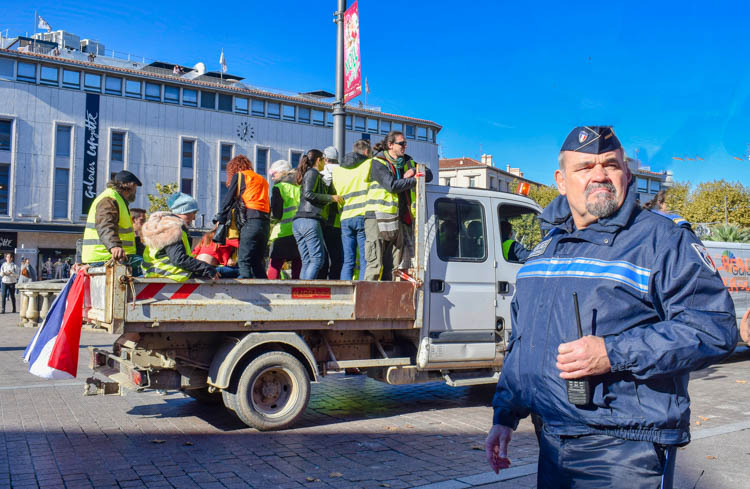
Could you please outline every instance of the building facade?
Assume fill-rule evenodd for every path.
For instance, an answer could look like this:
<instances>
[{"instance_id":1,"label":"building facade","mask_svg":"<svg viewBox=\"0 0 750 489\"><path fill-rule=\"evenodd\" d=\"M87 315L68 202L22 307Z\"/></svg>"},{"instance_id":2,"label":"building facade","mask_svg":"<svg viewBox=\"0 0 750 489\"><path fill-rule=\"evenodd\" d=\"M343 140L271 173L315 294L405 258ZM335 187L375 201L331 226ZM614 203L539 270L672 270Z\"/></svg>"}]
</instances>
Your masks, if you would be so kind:
<instances>
[{"instance_id":1,"label":"building facade","mask_svg":"<svg viewBox=\"0 0 750 489\"><path fill-rule=\"evenodd\" d=\"M0 249L25 251L39 265L50 257L72 256L91 202L114 173L126 169L136 174L144 184L132 206L148 209L147 193L156 194L155 184L178 184L180 190L196 197L200 207L195 226L208 227L226 189L226 163L239 153L249 156L257 172L264 175L274 160L286 159L295 167L303 153L312 148L322 149L332 144L332 94L321 92L286 94L253 88L234 75L207 72L200 62L193 69L171 63L126 60L104 55L104 47L61 31L30 38L20 37L0 40ZM346 107L346 148L362 137L376 142L391 130L402 130L408 140L408 153L437 171L438 165L437 133L442 128L433 122L367 108Z\"/></svg>"},{"instance_id":2,"label":"building facade","mask_svg":"<svg viewBox=\"0 0 750 489\"><path fill-rule=\"evenodd\" d=\"M511 168L508 164L504 170L494 167L492 155L481 155L481 162L468 157L444 159L439 160L439 185L475 188L479 188L507 192L515 192L514 183L525 182L537 186L541 184L523 177L523 173L517 168Z\"/></svg>"},{"instance_id":3,"label":"building facade","mask_svg":"<svg viewBox=\"0 0 750 489\"><path fill-rule=\"evenodd\" d=\"M648 202L653 199L660 190L669 188L673 183L673 178L671 170L660 172L653 172L648 166L642 166L640 159L626 158L628 166L635 180L638 197L641 204Z\"/></svg>"}]
</instances>

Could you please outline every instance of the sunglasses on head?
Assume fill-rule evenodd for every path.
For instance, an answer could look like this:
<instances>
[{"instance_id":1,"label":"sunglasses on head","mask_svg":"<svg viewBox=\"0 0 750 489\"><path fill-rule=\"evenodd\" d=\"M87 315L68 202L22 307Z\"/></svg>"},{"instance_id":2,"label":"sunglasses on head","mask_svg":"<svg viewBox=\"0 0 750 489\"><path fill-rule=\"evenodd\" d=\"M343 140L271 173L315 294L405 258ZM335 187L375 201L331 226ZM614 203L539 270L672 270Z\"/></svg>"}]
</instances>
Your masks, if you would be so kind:
<instances>
[{"instance_id":1,"label":"sunglasses on head","mask_svg":"<svg viewBox=\"0 0 750 489\"><path fill-rule=\"evenodd\" d=\"M405 147L407 146L407 142L405 141L401 141L392 143L400 146Z\"/></svg>"}]
</instances>

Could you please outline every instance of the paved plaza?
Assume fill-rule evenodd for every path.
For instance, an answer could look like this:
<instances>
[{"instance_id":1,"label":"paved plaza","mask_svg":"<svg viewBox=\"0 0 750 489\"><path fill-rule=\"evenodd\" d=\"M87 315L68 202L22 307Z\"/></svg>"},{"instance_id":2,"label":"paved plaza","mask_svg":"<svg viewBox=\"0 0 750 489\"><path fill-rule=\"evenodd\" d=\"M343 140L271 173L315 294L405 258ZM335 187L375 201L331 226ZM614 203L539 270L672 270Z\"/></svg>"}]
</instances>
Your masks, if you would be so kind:
<instances>
[{"instance_id":1,"label":"paved plaza","mask_svg":"<svg viewBox=\"0 0 750 489\"><path fill-rule=\"evenodd\" d=\"M440 384L389 386L360 375L334 374L313 386L309 409L293 430L264 433L248 428L222 406L206 406L173 391L165 395L150 391L119 396L83 396L83 383L88 374L86 345L111 346L115 336L84 330L77 380L48 381L29 375L20 357L35 330L16 327L17 315L0 315L0 488L285 488L423 488L438 489L535 487L537 443L529 420L522 422L511 443L512 468L497 475L488 471L483 452L484 437L491 424L491 388L453 388ZM750 460L750 352L744 346L726 363L695 373L691 382L693 442L678 453L676 488L747 488L747 470Z\"/></svg>"}]
</instances>

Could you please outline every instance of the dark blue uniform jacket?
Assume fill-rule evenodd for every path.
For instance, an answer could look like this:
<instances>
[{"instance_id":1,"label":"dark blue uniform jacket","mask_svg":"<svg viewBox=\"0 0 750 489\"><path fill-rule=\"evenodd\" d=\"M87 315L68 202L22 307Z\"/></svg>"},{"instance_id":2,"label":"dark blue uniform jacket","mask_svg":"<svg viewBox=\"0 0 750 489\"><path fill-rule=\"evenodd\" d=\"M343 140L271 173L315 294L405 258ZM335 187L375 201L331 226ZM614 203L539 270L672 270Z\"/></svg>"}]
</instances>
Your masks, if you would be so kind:
<instances>
[{"instance_id":1,"label":"dark blue uniform jacket","mask_svg":"<svg viewBox=\"0 0 750 489\"><path fill-rule=\"evenodd\" d=\"M519 420L533 412L541 417L547 430L558 435L606 434L620 438L675 445L689 443L689 418L688 373L720 360L732 352L738 338L733 303L704 248L694 234L659 215L638 208L632 185L622 207L612 217L604 218L582 230L575 229L567 201L563 195L551 203L541 214L542 226L550 232L534 249L517 276L517 289L512 304L512 335L494 400L494 423L516 428ZM591 378L592 402L580 408L568 402L564 380L560 378L556 363L558 344L578 339L572 293L578 293L583 333L603 337L613 371Z\"/></svg>"}]
</instances>

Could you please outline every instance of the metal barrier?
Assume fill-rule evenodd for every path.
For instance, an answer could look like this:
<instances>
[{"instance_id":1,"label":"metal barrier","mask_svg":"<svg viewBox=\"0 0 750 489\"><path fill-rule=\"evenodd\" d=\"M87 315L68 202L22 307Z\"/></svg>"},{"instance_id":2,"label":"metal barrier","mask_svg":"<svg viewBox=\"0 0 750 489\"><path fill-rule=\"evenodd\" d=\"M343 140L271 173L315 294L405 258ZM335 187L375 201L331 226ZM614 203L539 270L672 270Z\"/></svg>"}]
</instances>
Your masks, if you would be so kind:
<instances>
[{"instance_id":1,"label":"metal barrier","mask_svg":"<svg viewBox=\"0 0 750 489\"><path fill-rule=\"evenodd\" d=\"M43 323L54 300L66 285L67 279L61 280L50 280L18 284L16 288L20 292L19 326L26 327L37 327Z\"/></svg>"}]
</instances>

